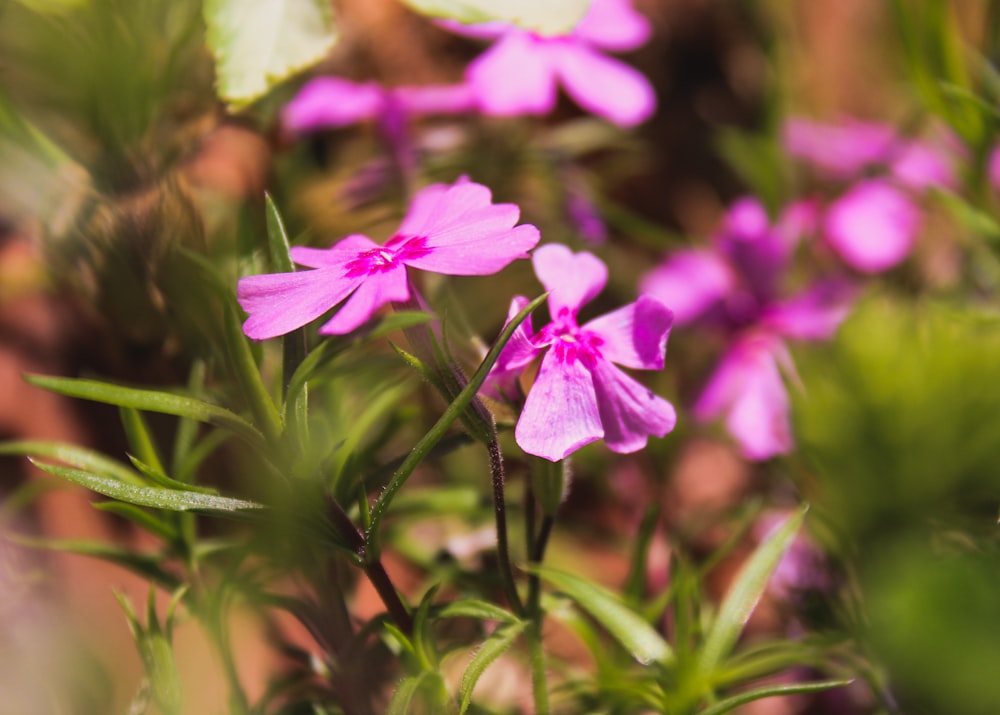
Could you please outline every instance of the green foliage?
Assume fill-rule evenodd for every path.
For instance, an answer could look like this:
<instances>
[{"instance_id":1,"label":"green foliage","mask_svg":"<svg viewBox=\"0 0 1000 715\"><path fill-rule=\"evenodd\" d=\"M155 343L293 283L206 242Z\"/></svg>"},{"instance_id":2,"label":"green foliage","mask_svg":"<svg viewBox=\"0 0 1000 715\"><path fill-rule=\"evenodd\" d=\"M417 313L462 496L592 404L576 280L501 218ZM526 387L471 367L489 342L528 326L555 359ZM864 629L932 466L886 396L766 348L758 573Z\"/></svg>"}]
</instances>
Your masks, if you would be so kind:
<instances>
[{"instance_id":1,"label":"green foliage","mask_svg":"<svg viewBox=\"0 0 1000 715\"><path fill-rule=\"evenodd\" d=\"M263 0L249 4L235 0L204 0L204 18L208 29L207 42L215 57L218 94L236 110L264 95L276 84L323 58L337 39L329 2L322 0Z\"/></svg>"}]
</instances>

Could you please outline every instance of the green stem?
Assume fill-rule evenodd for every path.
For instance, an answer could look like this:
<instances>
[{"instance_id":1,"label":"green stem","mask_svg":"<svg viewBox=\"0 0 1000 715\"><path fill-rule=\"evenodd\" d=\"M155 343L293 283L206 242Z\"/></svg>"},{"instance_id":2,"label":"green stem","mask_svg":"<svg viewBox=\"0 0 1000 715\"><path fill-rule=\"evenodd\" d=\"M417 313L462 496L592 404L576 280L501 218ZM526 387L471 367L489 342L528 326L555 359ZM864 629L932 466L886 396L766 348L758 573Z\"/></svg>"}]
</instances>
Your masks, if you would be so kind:
<instances>
[{"instance_id":1,"label":"green stem","mask_svg":"<svg viewBox=\"0 0 1000 715\"><path fill-rule=\"evenodd\" d=\"M542 625L540 619L533 622L528 628L526 632L529 647L532 678L534 709L535 715L547 715L549 711L547 680L545 669L545 656L542 644Z\"/></svg>"},{"instance_id":2,"label":"green stem","mask_svg":"<svg viewBox=\"0 0 1000 715\"><path fill-rule=\"evenodd\" d=\"M488 444L490 460L493 492L494 512L496 524L498 560L501 580L510 605L516 614L523 615L524 607L519 596L514 579L510 558L505 503L505 473L502 454L496 436Z\"/></svg>"}]
</instances>

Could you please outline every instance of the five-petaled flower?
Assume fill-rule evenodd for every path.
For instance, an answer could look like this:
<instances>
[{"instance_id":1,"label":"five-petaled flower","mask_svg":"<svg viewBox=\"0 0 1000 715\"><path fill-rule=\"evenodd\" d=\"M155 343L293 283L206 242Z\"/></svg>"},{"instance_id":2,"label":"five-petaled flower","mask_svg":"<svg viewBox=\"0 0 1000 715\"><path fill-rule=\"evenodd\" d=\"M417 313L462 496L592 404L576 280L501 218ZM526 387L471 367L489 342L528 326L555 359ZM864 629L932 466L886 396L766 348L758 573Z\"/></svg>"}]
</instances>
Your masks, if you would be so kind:
<instances>
[{"instance_id":1,"label":"five-petaled flower","mask_svg":"<svg viewBox=\"0 0 1000 715\"><path fill-rule=\"evenodd\" d=\"M537 355L544 353L540 369L527 397L515 430L516 443L526 452L556 462L585 445L602 438L614 452L629 453L644 448L650 435L662 437L672 430L677 419L672 405L621 371L616 365L632 368L656 370L663 368L667 341L673 318L672 312L657 299L643 295L634 303L578 326L577 312L600 292L608 279L605 263L589 252L574 254L563 245L549 244L534 251L532 260L536 275L549 293L548 301L551 323L534 334L529 321L523 322L502 352L491 376L490 389L503 394ZM512 302L509 315L514 316L529 300L518 295Z\"/></svg>"},{"instance_id":2,"label":"five-petaled flower","mask_svg":"<svg viewBox=\"0 0 1000 715\"><path fill-rule=\"evenodd\" d=\"M482 112L493 115L548 114L556 106L558 83L584 109L623 127L635 126L649 118L656 106L655 92L649 82L642 74L623 62L604 56L601 51L628 51L641 46L650 36L650 23L630 5L629 0L594 0L585 16L572 31L564 35L544 36L501 21L468 26L448 21L441 24L458 33L485 39L497 39L496 43L469 66L466 76Z\"/></svg>"},{"instance_id":3,"label":"five-petaled flower","mask_svg":"<svg viewBox=\"0 0 1000 715\"><path fill-rule=\"evenodd\" d=\"M715 248L679 251L643 279L641 289L674 306L678 325L698 320L721 329L729 339L727 350L692 409L694 417L702 422L724 416L727 427L748 459L764 459L790 451L793 445L788 416L789 400L778 367L794 372L784 339L820 340L830 337L849 312L855 292L850 284L835 279L819 282L788 299L781 295L782 281L799 236L817 223L816 209L809 203L791 205L773 227L763 206L755 199L745 198L734 203L714 240Z\"/></svg>"},{"instance_id":4,"label":"five-petaled flower","mask_svg":"<svg viewBox=\"0 0 1000 715\"><path fill-rule=\"evenodd\" d=\"M411 296L406 267L452 275L483 275L495 273L519 258L525 258L540 238L537 228L528 224L516 226L520 211L515 204L493 204L489 188L462 178L453 185L433 184L417 193L399 229L383 246L362 235L350 235L329 249L294 247L290 255L296 263L316 270L251 276L239 280L237 295L240 304L249 315L242 329L249 337L260 340L285 334L314 320L344 301L343 305L318 331L324 334L345 334L364 324L382 305L408 300Z\"/></svg>"}]
</instances>

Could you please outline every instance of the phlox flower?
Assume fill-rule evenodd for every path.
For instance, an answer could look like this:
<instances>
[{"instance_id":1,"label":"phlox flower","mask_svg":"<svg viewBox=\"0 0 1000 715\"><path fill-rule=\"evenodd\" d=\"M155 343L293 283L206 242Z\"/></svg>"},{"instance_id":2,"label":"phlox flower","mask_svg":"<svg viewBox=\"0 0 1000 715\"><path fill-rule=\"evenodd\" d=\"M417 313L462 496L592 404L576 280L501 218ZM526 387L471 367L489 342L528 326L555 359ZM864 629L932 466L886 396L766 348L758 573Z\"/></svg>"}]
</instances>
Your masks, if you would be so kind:
<instances>
[{"instance_id":1,"label":"phlox flower","mask_svg":"<svg viewBox=\"0 0 1000 715\"><path fill-rule=\"evenodd\" d=\"M572 31L564 35L544 36L501 21L468 26L447 22L441 24L458 33L484 39L497 39L496 43L469 66L466 76L481 110L490 115L511 116L525 114L546 115L555 107L559 84L584 109L623 127L630 127L645 121L655 110L656 100L653 88L643 75L625 63L605 56L601 51L628 51L640 46L649 38L650 26L645 17L635 11L628 0L593 0L588 12Z\"/></svg>"},{"instance_id":2,"label":"phlox flower","mask_svg":"<svg viewBox=\"0 0 1000 715\"><path fill-rule=\"evenodd\" d=\"M764 459L790 451L793 445L788 415L789 399L778 367L794 371L784 339L819 340L829 338L849 312L855 291L847 283L835 280L819 282L790 297L783 297L782 282L799 237L813 228L818 218L815 205L808 203L792 204L773 226L763 206L756 199L743 198L732 205L709 249L679 250L641 280L640 289L675 307L677 325L698 322L720 329L729 339L728 347L693 408L693 416L701 422L723 417L727 428L748 459Z\"/></svg>"},{"instance_id":3,"label":"phlox flower","mask_svg":"<svg viewBox=\"0 0 1000 715\"><path fill-rule=\"evenodd\" d=\"M789 153L808 162L827 178L847 182L857 182L829 205L822 226L825 239L847 264L862 272L871 273L884 271L900 263L911 251L922 223L922 212L916 201L916 194L934 188L952 188L957 183L951 153L936 144L902 137L891 127L885 124L847 119L835 124L826 124L798 118L787 120L783 130L784 146Z\"/></svg>"},{"instance_id":4,"label":"phlox flower","mask_svg":"<svg viewBox=\"0 0 1000 715\"><path fill-rule=\"evenodd\" d=\"M667 341L673 318L670 309L651 296L641 296L637 301L579 326L577 316L582 306L599 294L607 280L607 268L602 261L588 251L575 254L561 244L548 244L536 250L531 257L535 273L547 291L551 323L535 333L529 320L521 324L500 356L491 376L491 389L501 391L540 354L544 356L515 428L515 440L525 452L556 462L583 446L602 438L614 452L629 453L644 448L650 435L662 437L672 430L677 418L672 405L624 373L618 366L651 370L663 369ZM528 299L517 295L510 308L511 318L528 303Z\"/></svg>"},{"instance_id":5,"label":"phlox flower","mask_svg":"<svg viewBox=\"0 0 1000 715\"><path fill-rule=\"evenodd\" d=\"M415 86L389 88L372 81L360 83L337 77L318 77L305 84L294 98L283 110L282 120L285 127L296 134L331 128L338 128L361 122L376 120L390 127L417 116L460 113L473 110L475 103L471 89L467 84Z\"/></svg>"},{"instance_id":6,"label":"phlox flower","mask_svg":"<svg viewBox=\"0 0 1000 715\"><path fill-rule=\"evenodd\" d=\"M417 192L399 229L383 246L360 234L348 236L327 250L294 246L290 254L295 263L316 270L251 276L239 280L237 291L238 302L249 315L242 328L247 336L260 340L284 334L305 325L343 302L338 310L318 331L323 334L345 334L365 323L381 306L411 298L406 267L453 275L482 275L496 273L517 258L525 258L540 239L536 226L518 225L519 209L515 204L493 204L489 188L462 178L453 185L433 184Z\"/></svg>"}]
</instances>

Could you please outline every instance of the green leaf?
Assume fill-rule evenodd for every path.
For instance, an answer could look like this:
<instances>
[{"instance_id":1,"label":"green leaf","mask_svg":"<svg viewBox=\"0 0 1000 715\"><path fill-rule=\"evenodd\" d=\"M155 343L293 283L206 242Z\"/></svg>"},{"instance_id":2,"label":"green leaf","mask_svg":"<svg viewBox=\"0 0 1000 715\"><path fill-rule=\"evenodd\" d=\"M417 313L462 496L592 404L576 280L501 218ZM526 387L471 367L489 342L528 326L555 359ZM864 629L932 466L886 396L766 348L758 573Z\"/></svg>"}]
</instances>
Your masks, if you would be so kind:
<instances>
[{"instance_id":1,"label":"green leaf","mask_svg":"<svg viewBox=\"0 0 1000 715\"><path fill-rule=\"evenodd\" d=\"M136 454L139 460L148 465L154 470L162 474L165 471L156 447L145 420L140 412L131 407L120 407L119 412L129 446Z\"/></svg>"},{"instance_id":2,"label":"green leaf","mask_svg":"<svg viewBox=\"0 0 1000 715\"><path fill-rule=\"evenodd\" d=\"M643 665L653 662L668 662L674 657L668 643L653 627L609 590L573 574L541 566L525 567L571 598L596 620Z\"/></svg>"},{"instance_id":3,"label":"green leaf","mask_svg":"<svg viewBox=\"0 0 1000 715\"><path fill-rule=\"evenodd\" d=\"M263 435L250 423L227 409L196 399L160 391L125 387L93 380L28 374L23 377L28 383L59 394L115 405L188 418L222 427L239 436L252 445L259 448L264 448Z\"/></svg>"},{"instance_id":4,"label":"green leaf","mask_svg":"<svg viewBox=\"0 0 1000 715\"><path fill-rule=\"evenodd\" d=\"M135 505L117 501L93 503L93 507L101 511L117 514L131 521L146 531L159 537L165 541L172 541L177 538L178 532L174 527L162 519L140 507Z\"/></svg>"},{"instance_id":5,"label":"green leaf","mask_svg":"<svg viewBox=\"0 0 1000 715\"><path fill-rule=\"evenodd\" d=\"M386 711L387 715L407 715L412 712L411 705L414 698L433 678L438 677L436 673L424 671L416 675L406 678L399 683L389 703Z\"/></svg>"},{"instance_id":6,"label":"green leaf","mask_svg":"<svg viewBox=\"0 0 1000 715\"><path fill-rule=\"evenodd\" d=\"M144 463L137 458L129 455L129 459L135 467L155 485L164 488L185 491L189 491L217 495L218 491L213 488L190 484L173 479L165 474Z\"/></svg>"},{"instance_id":7,"label":"green leaf","mask_svg":"<svg viewBox=\"0 0 1000 715\"><path fill-rule=\"evenodd\" d=\"M792 543L801 525L808 507L804 505L791 516L759 546L743 566L722 603L705 639L698 663L698 668L702 676L707 679L732 649L762 595L771 576L785 552Z\"/></svg>"},{"instance_id":8,"label":"green leaf","mask_svg":"<svg viewBox=\"0 0 1000 715\"><path fill-rule=\"evenodd\" d=\"M42 470L106 496L132 504L175 511L199 511L230 514L263 509L263 505L251 501L196 492L126 484L118 480L99 476L80 470L62 467L31 460L34 465Z\"/></svg>"},{"instance_id":9,"label":"green leaf","mask_svg":"<svg viewBox=\"0 0 1000 715\"><path fill-rule=\"evenodd\" d=\"M436 615L440 618L469 617L480 621L493 620L503 623L512 623L519 622L518 618L512 613L489 602L473 599L464 599L449 603L440 609Z\"/></svg>"},{"instance_id":10,"label":"green leaf","mask_svg":"<svg viewBox=\"0 0 1000 715\"><path fill-rule=\"evenodd\" d=\"M525 621L498 627L475 653L463 675L460 690L461 699L460 714L465 713L469 706L475 686L486 669L510 648L529 623Z\"/></svg>"},{"instance_id":11,"label":"green leaf","mask_svg":"<svg viewBox=\"0 0 1000 715\"><path fill-rule=\"evenodd\" d=\"M5 531L4 537L14 543L28 547L76 554L97 558L122 567L168 589L174 589L182 585L178 577L164 570L160 565L163 560L162 555L139 553L103 543L78 540L48 539L36 538Z\"/></svg>"},{"instance_id":12,"label":"green leaf","mask_svg":"<svg viewBox=\"0 0 1000 715\"><path fill-rule=\"evenodd\" d=\"M546 0L542 3L535 0L403 0L406 4L416 11L433 17L453 19L463 23L478 23L498 20L511 23L543 35L557 35L568 34L584 16L589 8L591 0Z\"/></svg>"},{"instance_id":13,"label":"green leaf","mask_svg":"<svg viewBox=\"0 0 1000 715\"><path fill-rule=\"evenodd\" d=\"M766 686L734 695L698 712L698 715L722 715L740 706L753 701L769 697L787 695L815 693L851 684L852 680L830 680L815 682Z\"/></svg>"},{"instance_id":14,"label":"green leaf","mask_svg":"<svg viewBox=\"0 0 1000 715\"><path fill-rule=\"evenodd\" d=\"M326 0L255 0L251 3L240 0L205 0L204 15L207 28L207 41L216 61L218 94L234 108L239 108L264 95L276 84L322 59L335 43L336 35L330 2Z\"/></svg>"},{"instance_id":15,"label":"green leaf","mask_svg":"<svg viewBox=\"0 0 1000 715\"><path fill-rule=\"evenodd\" d=\"M60 462L72 467L107 475L125 483L140 485L146 484L141 476L121 462L114 460L88 448L54 442L36 441L16 441L0 443L0 455L9 455L18 454L33 457L42 457Z\"/></svg>"},{"instance_id":16,"label":"green leaf","mask_svg":"<svg viewBox=\"0 0 1000 715\"><path fill-rule=\"evenodd\" d=\"M533 300L506 325L495 343L463 390L449 405L439 419L411 451L393 475L378 499L372 511L371 523L365 534L366 558L377 558L379 554L378 543L380 525L394 497L410 475L443 437L453 422L457 420L475 397L503 349L517 328L547 297L547 292Z\"/></svg>"}]
</instances>

